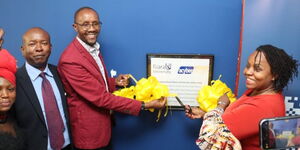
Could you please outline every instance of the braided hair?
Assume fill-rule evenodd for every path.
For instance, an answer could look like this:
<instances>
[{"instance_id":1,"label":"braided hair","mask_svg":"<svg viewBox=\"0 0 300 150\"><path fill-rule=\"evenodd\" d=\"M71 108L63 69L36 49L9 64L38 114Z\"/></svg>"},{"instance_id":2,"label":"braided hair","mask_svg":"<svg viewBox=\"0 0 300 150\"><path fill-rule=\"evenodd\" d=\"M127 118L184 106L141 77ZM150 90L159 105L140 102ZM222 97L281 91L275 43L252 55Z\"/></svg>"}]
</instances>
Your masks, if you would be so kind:
<instances>
[{"instance_id":1,"label":"braided hair","mask_svg":"<svg viewBox=\"0 0 300 150\"><path fill-rule=\"evenodd\" d=\"M293 81L293 78L298 76L298 69L299 63L298 65L298 60L293 59L293 57L288 55L284 50L271 45L261 45L263 46L259 46L256 50L258 52L256 56L257 57L259 53L263 53L267 60L271 68L271 72L275 77L275 79L273 83L273 87L276 92L281 92L285 86L287 86L288 83Z\"/></svg>"}]
</instances>

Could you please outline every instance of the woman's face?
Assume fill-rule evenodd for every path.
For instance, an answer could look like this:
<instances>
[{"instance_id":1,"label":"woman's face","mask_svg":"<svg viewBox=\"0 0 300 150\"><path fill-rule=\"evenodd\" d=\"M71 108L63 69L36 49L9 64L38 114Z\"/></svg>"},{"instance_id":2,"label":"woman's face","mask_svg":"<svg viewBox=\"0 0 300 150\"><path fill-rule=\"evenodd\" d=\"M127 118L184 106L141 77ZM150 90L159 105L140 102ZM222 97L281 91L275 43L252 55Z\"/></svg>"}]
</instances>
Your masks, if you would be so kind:
<instances>
[{"instance_id":1,"label":"woman's face","mask_svg":"<svg viewBox=\"0 0 300 150\"><path fill-rule=\"evenodd\" d=\"M15 101L16 95L16 93L15 86L9 82L9 81L4 78L0 77L0 112L5 112L9 110Z\"/></svg>"},{"instance_id":2,"label":"woman's face","mask_svg":"<svg viewBox=\"0 0 300 150\"><path fill-rule=\"evenodd\" d=\"M263 91L273 90L273 82L275 79L275 78L271 73L271 68L263 52L259 52L255 51L249 56L247 64L244 70L244 74L246 78L246 87L249 89L253 89L253 90L258 92Z\"/></svg>"}]
</instances>

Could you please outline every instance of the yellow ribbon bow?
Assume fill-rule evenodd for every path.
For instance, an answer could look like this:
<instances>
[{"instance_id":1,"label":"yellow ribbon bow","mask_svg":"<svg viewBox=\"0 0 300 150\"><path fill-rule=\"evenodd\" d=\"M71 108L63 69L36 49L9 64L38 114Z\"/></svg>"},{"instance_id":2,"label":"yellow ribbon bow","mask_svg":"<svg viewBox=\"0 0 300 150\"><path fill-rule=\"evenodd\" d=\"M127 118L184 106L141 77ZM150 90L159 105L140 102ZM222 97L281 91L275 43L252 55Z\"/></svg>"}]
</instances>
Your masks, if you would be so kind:
<instances>
[{"instance_id":1,"label":"yellow ribbon bow","mask_svg":"<svg viewBox=\"0 0 300 150\"><path fill-rule=\"evenodd\" d=\"M117 91L113 92L114 95L128 98L135 99L140 101L147 102L164 97L172 96L175 94L171 94L169 93L169 89L166 85L159 83L159 81L153 76L148 77L148 79L144 78L143 78L138 81L131 75L128 75L135 81L136 85L137 86L132 86L128 88L124 88ZM157 122L159 119L161 114L161 110L160 109L158 113L158 117ZM149 109L149 111L154 112L154 109ZM164 116L166 116L168 111L167 109Z\"/></svg>"},{"instance_id":2,"label":"yellow ribbon bow","mask_svg":"<svg viewBox=\"0 0 300 150\"><path fill-rule=\"evenodd\" d=\"M198 93L197 100L199 104L200 108L206 112L210 111L216 108L219 97L225 94L226 93L231 103L235 101L236 100L235 96L232 92L230 88L226 87L228 86L220 80L221 76L222 75L220 75L218 80L212 80L210 85L203 86L199 91Z\"/></svg>"}]
</instances>

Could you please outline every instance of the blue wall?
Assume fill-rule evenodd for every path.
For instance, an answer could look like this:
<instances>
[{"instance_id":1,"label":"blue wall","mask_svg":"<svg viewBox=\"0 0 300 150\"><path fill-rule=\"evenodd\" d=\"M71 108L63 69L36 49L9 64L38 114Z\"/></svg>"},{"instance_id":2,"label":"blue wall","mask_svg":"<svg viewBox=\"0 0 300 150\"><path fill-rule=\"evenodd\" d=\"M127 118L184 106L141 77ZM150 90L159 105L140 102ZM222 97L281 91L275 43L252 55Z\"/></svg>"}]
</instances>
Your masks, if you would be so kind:
<instances>
[{"instance_id":1,"label":"blue wall","mask_svg":"<svg viewBox=\"0 0 300 150\"><path fill-rule=\"evenodd\" d=\"M100 13L100 17L103 24L101 34L99 38L102 48L103 55L108 69L114 69L121 73L131 73L138 79L146 76L146 53L170 53L193 54L213 54L215 57L213 78L215 79L222 73L222 80L227 83L230 88L234 88L237 57L238 50L242 3L241 0L219 1L221 0L190 0L186 1L180 0L62 0L53 0L49 1L43 0L0 0L0 27L4 28L6 32L4 47L10 50L13 55L17 57L19 67L25 62L20 53L21 39L22 34L30 27L39 26L47 30L51 35L53 47L50 63L57 64L59 57L63 50L70 42L76 34L72 29L73 17L74 11L80 7L85 6L90 6L96 9ZM130 116L116 113L117 126L113 130L113 146L115 150L151 150L156 149L163 150L170 149L177 150L188 149L186 150L198 149L194 143L199 131L201 120L193 120L187 119L182 111L174 111L169 113L166 118L162 118L156 123L156 113L144 112L138 117Z\"/></svg>"},{"instance_id":2,"label":"blue wall","mask_svg":"<svg viewBox=\"0 0 300 150\"><path fill-rule=\"evenodd\" d=\"M283 48L288 54L293 56L295 59L300 60L300 41L299 43L300 35L300 10L299 8L300 4L300 0L288 0L284 1L280 0L252 0L250 1L246 1L244 30L243 43L241 63L241 76L239 82L239 96L243 93L245 89L245 79L242 73L247 60L249 55L260 45L267 44L271 44L278 47ZM287 110L291 108L298 114L300 114L300 104L299 106L300 98L299 90L300 88L300 79L298 76L288 87L284 92L286 101ZM300 72L300 68L298 68L299 73Z\"/></svg>"}]
</instances>

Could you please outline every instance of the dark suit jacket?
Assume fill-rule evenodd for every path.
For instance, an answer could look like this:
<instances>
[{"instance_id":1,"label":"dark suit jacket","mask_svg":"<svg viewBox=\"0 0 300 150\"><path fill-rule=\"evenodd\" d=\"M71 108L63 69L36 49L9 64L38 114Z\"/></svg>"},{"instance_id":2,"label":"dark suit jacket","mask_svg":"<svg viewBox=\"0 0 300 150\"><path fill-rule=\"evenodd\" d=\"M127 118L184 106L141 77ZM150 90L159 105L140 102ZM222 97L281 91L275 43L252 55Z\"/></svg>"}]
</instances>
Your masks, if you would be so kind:
<instances>
[{"instance_id":1,"label":"dark suit jacket","mask_svg":"<svg viewBox=\"0 0 300 150\"><path fill-rule=\"evenodd\" d=\"M47 150L47 146L48 140L47 142L48 133L45 121L39 101L34 89L33 85L30 80L30 78L25 68L25 64L17 70L16 77L16 100L12 109L12 111L16 118L17 123L24 133L25 139L26 150ZM66 120L67 124L70 130L69 121L67 107L65 93L61 82L55 66L49 64L48 66L55 80L57 85L60 92L62 102Z\"/></svg>"}]
</instances>

